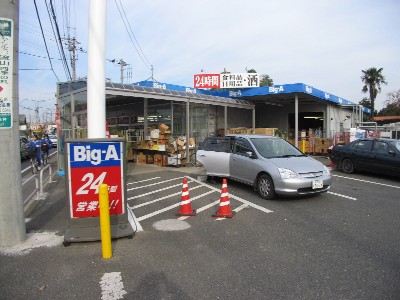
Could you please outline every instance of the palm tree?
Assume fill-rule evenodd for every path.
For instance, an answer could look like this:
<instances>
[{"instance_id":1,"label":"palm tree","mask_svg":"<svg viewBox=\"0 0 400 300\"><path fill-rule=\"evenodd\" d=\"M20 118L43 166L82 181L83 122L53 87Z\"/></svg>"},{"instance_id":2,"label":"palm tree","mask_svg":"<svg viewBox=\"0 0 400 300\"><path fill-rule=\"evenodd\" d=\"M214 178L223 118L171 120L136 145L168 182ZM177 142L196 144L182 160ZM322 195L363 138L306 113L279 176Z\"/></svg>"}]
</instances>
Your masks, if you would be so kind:
<instances>
[{"instance_id":1,"label":"palm tree","mask_svg":"<svg viewBox=\"0 0 400 300\"><path fill-rule=\"evenodd\" d=\"M372 116L376 115L375 114L375 100L377 96L378 92L381 92L381 84L388 84L386 83L385 78L382 74L382 72L383 68L378 69L374 68L370 68L366 70L362 70L363 74L364 75L360 78L364 84L363 89L362 87L362 92L365 93L369 92L371 104Z\"/></svg>"}]
</instances>

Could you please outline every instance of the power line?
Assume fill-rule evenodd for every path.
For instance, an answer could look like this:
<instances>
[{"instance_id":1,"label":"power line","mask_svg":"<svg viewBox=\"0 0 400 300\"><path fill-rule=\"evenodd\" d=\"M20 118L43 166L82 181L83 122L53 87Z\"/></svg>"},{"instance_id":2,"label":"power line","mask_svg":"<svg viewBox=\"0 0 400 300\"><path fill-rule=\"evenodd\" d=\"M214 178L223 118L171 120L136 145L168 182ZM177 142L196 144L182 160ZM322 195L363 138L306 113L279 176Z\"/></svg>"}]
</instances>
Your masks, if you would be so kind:
<instances>
[{"instance_id":1,"label":"power line","mask_svg":"<svg viewBox=\"0 0 400 300\"><path fill-rule=\"evenodd\" d=\"M64 49L62 43L58 25L54 9L53 2L52 0L49 0L50 4L50 10L49 8L46 0L45 2L48 9L49 16L50 16L50 12L53 19L55 29L57 34L56 38L58 42L58 45L60 45L60 49L62 60L64 67L68 74L70 80L72 79L70 71L68 65L65 55Z\"/></svg>"},{"instance_id":2,"label":"power line","mask_svg":"<svg viewBox=\"0 0 400 300\"><path fill-rule=\"evenodd\" d=\"M125 11L121 2L120 0L121 10L118 5L117 0L115 0L115 3L117 7L125 27L127 31L129 37L134 47L140 58L147 68L152 69L151 63L148 60L140 47L140 46L135 36L129 23L129 21L126 16ZM132 35L135 40L138 46L137 48L132 38ZM122 15L121 8L123 12L123 14ZM139 47L140 51L138 49ZM129 30L128 28L129 26Z\"/></svg>"},{"instance_id":3,"label":"power line","mask_svg":"<svg viewBox=\"0 0 400 300\"><path fill-rule=\"evenodd\" d=\"M41 58L48 59L52 60L50 59L55 59L55 58L43 56L41 56L29 53L21 51L18 52L21 54L23 54L36 57Z\"/></svg>"},{"instance_id":4,"label":"power line","mask_svg":"<svg viewBox=\"0 0 400 300\"><path fill-rule=\"evenodd\" d=\"M29 68L21 68L17 70L24 71L29 71L36 70L34 71L39 70L53 70L51 69L45 69L31 68L27 69Z\"/></svg>"},{"instance_id":5,"label":"power line","mask_svg":"<svg viewBox=\"0 0 400 300\"><path fill-rule=\"evenodd\" d=\"M42 26L39 14L36 2L36 0L34 0L35 9L37 14L37 16L40 26L42 34L46 49L48 55L51 68L54 74L57 79L57 81L60 81L56 73L55 72L51 61L49 52L47 46L46 39L45 39Z\"/></svg>"}]
</instances>

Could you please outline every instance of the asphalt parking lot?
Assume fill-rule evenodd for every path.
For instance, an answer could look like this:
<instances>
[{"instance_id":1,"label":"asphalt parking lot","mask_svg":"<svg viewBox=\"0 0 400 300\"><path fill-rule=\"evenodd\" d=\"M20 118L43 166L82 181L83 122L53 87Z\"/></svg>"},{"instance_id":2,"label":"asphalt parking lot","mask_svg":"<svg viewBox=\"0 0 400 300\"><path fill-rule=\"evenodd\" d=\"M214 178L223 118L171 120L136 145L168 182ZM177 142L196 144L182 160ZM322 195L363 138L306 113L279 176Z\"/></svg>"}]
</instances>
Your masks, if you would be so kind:
<instances>
[{"instance_id":1,"label":"asphalt parking lot","mask_svg":"<svg viewBox=\"0 0 400 300\"><path fill-rule=\"evenodd\" d=\"M74 243L69 247L62 247L62 236L66 226L65 181L61 179L54 183L46 200L36 203L36 209L27 214L27 228L36 242L46 235L48 245L35 248L33 240L30 247L0 253L2 299L71 299L76 298L99 299L350 299L398 299L400 288L398 281L400 277L399 196L400 180L392 178L382 178L365 174L346 175L333 170L333 186L329 192L318 196L302 198L286 198L269 201L263 200L249 187L228 181L230 208L237 213L233 219L220 219L211 217L218 208L221 192L221 181L204 182L199 170L180 168L148 169L140 172L133 166L129 166L127 203L134 213L136 219L133 225L137 231L133 239L118 239L113 241L113 257L107 261L101 258L100 242ZM175 215L181 203L183 176L187 176L191 205L198 213L193 217L179 217Z\"/></svg>"}]
</instances>

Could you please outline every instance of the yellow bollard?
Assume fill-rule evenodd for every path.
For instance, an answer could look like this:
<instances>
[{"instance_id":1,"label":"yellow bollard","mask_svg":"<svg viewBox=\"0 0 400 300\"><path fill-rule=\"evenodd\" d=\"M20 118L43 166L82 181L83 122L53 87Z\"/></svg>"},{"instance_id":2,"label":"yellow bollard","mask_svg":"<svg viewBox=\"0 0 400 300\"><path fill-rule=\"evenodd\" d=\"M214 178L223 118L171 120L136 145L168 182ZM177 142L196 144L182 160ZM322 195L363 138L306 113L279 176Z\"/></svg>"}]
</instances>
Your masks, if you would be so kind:
<instances>
[{"instance_id":1,"label":"yellow bollard","mask_svg":"<svg viewBox=\"0 0 400 300\"><path fill-rule=\"evenodd\" d=\"M99 187L99 196L100 218L101 241L102 245L102 256L104 259L108 259L112 257L111 237L110 220L109 207L109 203L108 184L101 184Z\"/></svg>"},{"instance_id":2,"label":"yellow bollard","mask_svg":"<svg viewBox=\"0 0 400 300\"><path fill-rule=\"evenodd\" d=\"M305 153L306 149L306 141L304 138L302 141L302 152Z\"/></svg>"}]
</instances>

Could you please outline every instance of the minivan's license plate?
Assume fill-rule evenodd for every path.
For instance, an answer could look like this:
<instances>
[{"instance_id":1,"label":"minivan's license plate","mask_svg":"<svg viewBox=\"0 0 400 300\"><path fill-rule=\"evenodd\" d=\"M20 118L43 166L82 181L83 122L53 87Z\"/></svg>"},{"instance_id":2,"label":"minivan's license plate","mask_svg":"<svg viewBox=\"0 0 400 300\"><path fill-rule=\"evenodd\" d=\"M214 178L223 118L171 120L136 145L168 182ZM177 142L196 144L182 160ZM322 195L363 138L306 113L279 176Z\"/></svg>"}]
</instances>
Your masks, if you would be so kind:
<instances>
[{"instance_id":1,"label":"minivan's license plate","mask_svg":"<svg viewBox=\"0 0 400 300\"><path fill-rule=\"evenodd\" d=\"M315 180L313 181L312 182L312 189L316 189L323 188L323 181L321 180Z\"/></svg>"}]
</instances>

